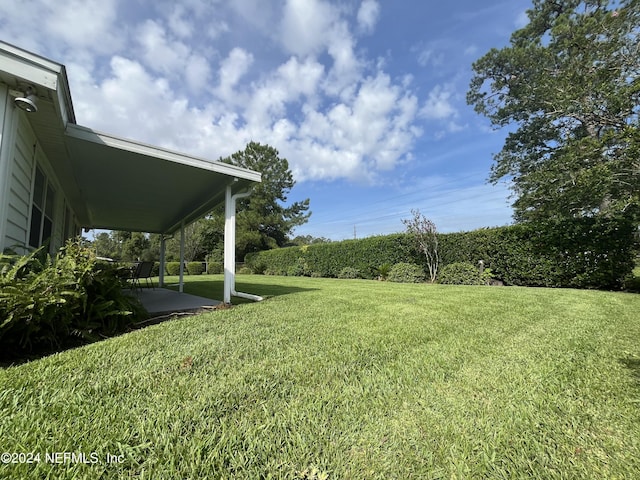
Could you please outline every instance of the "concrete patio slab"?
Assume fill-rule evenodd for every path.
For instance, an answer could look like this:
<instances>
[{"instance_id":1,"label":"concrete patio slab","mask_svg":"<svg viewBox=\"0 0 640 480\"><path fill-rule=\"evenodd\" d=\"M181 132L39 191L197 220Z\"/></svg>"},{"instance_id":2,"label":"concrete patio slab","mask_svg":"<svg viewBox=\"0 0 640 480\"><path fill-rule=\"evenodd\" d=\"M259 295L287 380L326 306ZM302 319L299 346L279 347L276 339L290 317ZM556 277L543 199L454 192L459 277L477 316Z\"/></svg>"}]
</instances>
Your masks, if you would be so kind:
<instances>
[{"instance_id":1,"label":"concrete patio slab","mask_svg":"<svg viewBox=\"0 0 640 480\"><path fill-rule=\"evenodd\" d=\"M145 308L152 316L156 316L184 312L193 312L213 307L222 302L185 293L180 293L172 290L161 288L143 288L131 290L131 294L137 297Z\"/></svg>"}]
</instances>

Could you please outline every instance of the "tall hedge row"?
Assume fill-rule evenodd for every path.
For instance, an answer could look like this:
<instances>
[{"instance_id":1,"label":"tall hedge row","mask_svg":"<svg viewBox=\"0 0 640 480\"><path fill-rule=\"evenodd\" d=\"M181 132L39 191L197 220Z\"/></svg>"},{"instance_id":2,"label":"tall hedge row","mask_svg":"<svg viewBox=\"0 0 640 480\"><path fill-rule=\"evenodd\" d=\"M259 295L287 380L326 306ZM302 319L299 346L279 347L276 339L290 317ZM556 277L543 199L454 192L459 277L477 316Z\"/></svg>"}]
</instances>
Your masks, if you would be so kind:
<instances>
[{"instance_id":1,"label":"tall hedge row","mask_svg":"<svg viewBox=\"0 0 640 480\"><path fill-rule=\"evenodd\" d=\"M486 267L491 268L494 277L502 280L509 285L616 289L621 287L624 278L633 268L635 225L627 220L583 218L563 221L550 221L544 224L521 224L505 227L482 229L469 232L439 234L440 266L466 261L475 264L482 259ZM261 273L309 275L335 277L346 267L356 268L364 278L375 278L378 266L403 262L424 264L424 259L414 248L411 238L405 233L361 239L265 251L248 255L245 261L254 271Z\"/></svg>"},{"instance_id":2,"label":"tall hedge row","mask_svg":"<svg viewBox=\"0 0 640 480\"><path fill-rule=\"evenodd\" d=\"M317 244L299 247L291 247L265 251L247 255L244 262L257 273L269 273L285 275L290 272L304 270L304 274L326 277L337 277L345 267L355 268L363 278L374 278L377 268L384 264L393 264L406 261L409 257L416 261L420 261L412 247L410 239L406 235L400 234L370 237L360 240L347 240L340 242Z\"/></svg>"}]
</instances>

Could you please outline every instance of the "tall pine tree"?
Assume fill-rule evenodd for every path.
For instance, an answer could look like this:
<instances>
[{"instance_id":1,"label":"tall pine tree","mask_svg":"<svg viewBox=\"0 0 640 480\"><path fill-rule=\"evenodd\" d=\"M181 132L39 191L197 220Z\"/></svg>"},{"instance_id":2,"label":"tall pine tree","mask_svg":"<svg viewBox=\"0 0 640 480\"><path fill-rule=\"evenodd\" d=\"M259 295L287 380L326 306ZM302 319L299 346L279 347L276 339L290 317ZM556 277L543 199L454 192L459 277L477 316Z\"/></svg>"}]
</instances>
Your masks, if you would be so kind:
<instances>
[{"instance_id":1,"label":"tall pine tree","mask_svg":"<svg viewBox=\"0 0 640 480\"><path fill-rule=\"evenodd\" d=\"M516 199L514 208L517 221L589 216L626 216L638 220L640 216L640 135L639 124L640 102L640 51L638 35L640 27L640 0L533 0L533 6L528 12L529 24L513 33L508 47L491 50L473 64L474 74L466 100L477 112L488 117L495 128L514 126L502 149L496 156L490 179L493 183L504 178L512 180Z\"/></svg>"}]
</instances>

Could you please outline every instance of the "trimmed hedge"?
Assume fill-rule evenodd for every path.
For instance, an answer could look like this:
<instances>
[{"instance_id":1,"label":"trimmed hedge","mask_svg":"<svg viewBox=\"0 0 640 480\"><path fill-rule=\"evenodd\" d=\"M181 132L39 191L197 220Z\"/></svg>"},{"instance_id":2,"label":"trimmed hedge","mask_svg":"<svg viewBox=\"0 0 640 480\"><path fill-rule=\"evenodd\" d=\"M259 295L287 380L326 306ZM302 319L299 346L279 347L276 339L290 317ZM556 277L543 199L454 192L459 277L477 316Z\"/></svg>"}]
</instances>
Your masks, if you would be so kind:
<instances>
[{"instance_id":1,"label":"trimmed hedge","mask_svg":"<svg viewBox=\"0 0 640 480\"><path fill-rule=\"evenodd\" d=\"M626 219L581 218L561 221L549 221L543 224L524 224L439 235L440 267L459 262L468 262L475 266L482 259L486 267L491 269L493 277L508 285L620 289L633 267L635 225ZM362 239L269 250L246 255L245 262L253 271L279 275L298 274L336 278L345 267L357 268L363 278L377 278L380 266L387 264L394 265L401 262L425 265L423 256L415 250L408 235L395 234Z\"/></svg>"},{"instance_id":2,"label":"trimmed hedge","mask_svg":"<svg viewBox=\"0 0 640 480\"><path fill-rule=\"evenodd\" d=\"M222 263L214 262L209 262L207 265L207 273L210 274L220 274L224 272L223 264Z\"/></svg>"},{"instance_id":3,"label":"trimmed hedge","mask_svg":"<svg viewBox=\"0 0 640 480\"><path fill-rule=\"evenodd\" d=\"M341 242L307 245L300 247L289 247L248 254L245 258L245 262L255 272L267 272L271 274L282 275L303 270L302 274L326 277L338 277L341 271L346 267L356 268L362 278L371 279L377 277L378 268L385 263L391 265L404 261L409 257L414 258L413 263L420 261L412 247L411 241L406 235L400 234L371 237L359 240L348 240Z\"/></svg>"},{"instance_id":4,"label":"trimmed hedge","mask_svg":"<svg viewBox=\"0 0 640 480\"><path fill-rule=\"evenodd\" d=\"M174 276L179 275L180 269L180 262L167 262L166 265L166 271L168 275Z\"/></svg>"},{"instance_id":5,"label":"trimmed hedge","mask_svg":"<svg viewBox=\"0 0 640 480\"><path fill-rule=\"evenodd\" d=\"M205 269L204 263L202 262L188 262L186 265L186 269L188 274L191 275L200 275L204 273Z\"/></svg>"}]
</instances>

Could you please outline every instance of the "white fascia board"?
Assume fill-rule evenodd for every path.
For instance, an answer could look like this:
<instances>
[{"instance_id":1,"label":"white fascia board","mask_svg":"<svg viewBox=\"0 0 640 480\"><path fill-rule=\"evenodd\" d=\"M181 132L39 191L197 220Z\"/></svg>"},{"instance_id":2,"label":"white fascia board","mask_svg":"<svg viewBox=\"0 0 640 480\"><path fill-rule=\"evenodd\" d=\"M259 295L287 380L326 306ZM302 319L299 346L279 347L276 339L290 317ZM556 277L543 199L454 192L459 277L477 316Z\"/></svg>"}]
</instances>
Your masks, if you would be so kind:
<instances>
[{"instance_id":1,"label":"white fascia board","mask_svg":"<svg viewBox=\"0 0 640 480\"><path fill-rule=\"evenodd\" d=\"M55 92L54 97L56 106L64 125L68 123L75 123L75 118L68 81L64 65L52 61L4 42L0 41L0 55L2 59L2 70L16 79L16 82L24 82L36 87L47 89ZM19 85L10 85L11 88Z\"/></svg>"},{"instance_id":2,"label":"white fascia board","mask_svg":"<svg viewBox=\"0 0 640 480\"><path fill-rule=\"evenodd\" d=\"M66 134L75 138L143 155L211 171L225 175L255 182L261 182L261 173L216 161L210 161L173 151L100 132L74 124L68 124L66 130Z\"/></svg>"},{"instance_id":3,"label":"white fascia board","mask_svg":"<svg viewBox=\"0 0 640 480\"><path fill-rule=\"evenodd\" d=\"M34 85L52 90L56 90L58 86L58 77L62 70L61 65L0 41L0 52L2 55L2 70L7 73L24 81Z\"/></svg>"}]
</instances>

